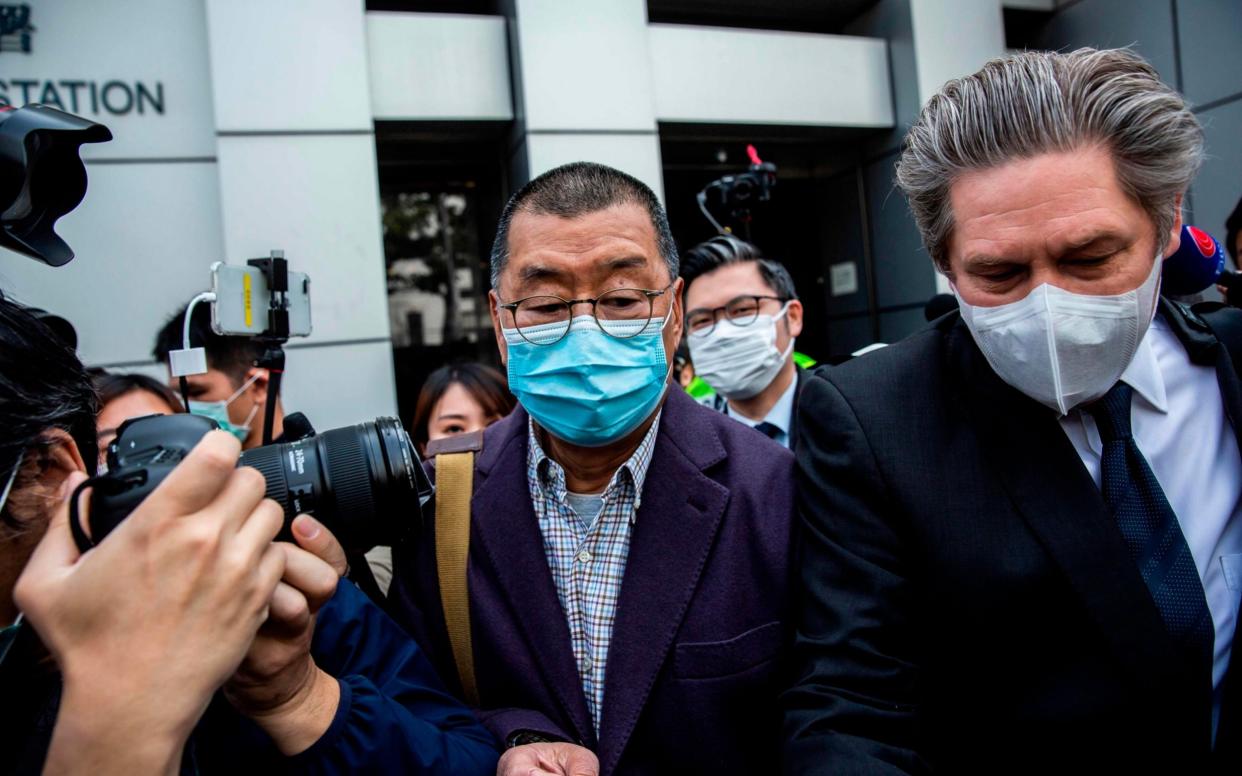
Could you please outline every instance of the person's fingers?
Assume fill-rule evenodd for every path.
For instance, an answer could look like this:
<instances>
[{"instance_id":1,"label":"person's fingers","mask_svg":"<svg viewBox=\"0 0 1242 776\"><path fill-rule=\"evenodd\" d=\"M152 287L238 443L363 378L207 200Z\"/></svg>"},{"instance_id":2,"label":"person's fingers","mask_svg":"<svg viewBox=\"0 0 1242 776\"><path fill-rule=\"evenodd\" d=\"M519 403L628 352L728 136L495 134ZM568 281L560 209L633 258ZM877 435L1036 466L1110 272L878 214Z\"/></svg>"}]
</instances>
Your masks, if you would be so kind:
<instances>
[{"instance_id":1,"label":"person's fingers","mask_svg":"<svg viewBox=\"0 0 1242 776\"><path fill-rule=\"evenodd\" d=\"M78 560L80 553L73 539L68 525L70 497L79 485L86 480L86 474L73 471L66 479L62 487L62 499L48 525L44 536L36 547L26 565L22 576L29 581L72 565ZM13 594L19 609L24 611L29 603L30 589L19 580ZM86 510L89 500L89 491L81 494L79 504L81 510ZM87 515L83 512L80 516L84 521Z\"/></svg>"},{"instance_id":2,"label":"person's fingers","mask_svg":"<svg viewBox=\"0 0 1242 776\"><path fill-rule=\"evenodd\" d=\"M188 515L201 511L213 502L233 476L241 449L238 440L228 433L217 430L208 433L199 442L136 510L132 518L142 519L147 515L157 518L167 515Z\"/></svg>"},{"instance_id":3,"label":"person's fingers","mask_svg":"<svg viewBox=\"0 0 1242 776\"><path fill-rule=\"evenodd\" d=\"M281 580L273 591L269 606L268 622L280 630L285 631L299 631L305 628L310 621L311 613L307 600L301 591Z\"/></svg>"},{"instance_id":4,"label":"person's fingers","mask_svg":"<svg viewBox=\"0 0 1242 776\"><path fill-rule=\"evenodd\" d=\"M599 772L598 758L590 751L584 748L575 746L569 746L561 749L560 765L562 772L568 776L598 776Z\"/></svg>"},{"instance_id":5,"label":"person's fingers","mask_svg":"<svg viewBox=\"0 0 1242 776\"><path fill-rule=\"evenodd\" d=\"M302 514L297 516L292 523L292 530L298 545L329 564L339 576L344 576L348 569L348 562L343 548L334 535L321 523L309 515Z\"/></svg>"},{"instance_id":6,"label":"person's fingers","mask_svg":"<svg viewBox=\"0 0 1242 776\"><path fill-rule=\"evenodd\" d=\"M234 470L229 476L222 490L205 511L215 514L225 529L240 530L266 495L266 483L261 473L250 467L241 467Z\"/></svg>"},{"instance_id":7,"label":"person's fingers","mask_svg":"<svg viewBox=\"0 0 1242 776\"><path fill-rule=\"evenodd\" d=\"M270 602L276 588L279 583L284 572L286 554L273 544L268 544L257 565L257 588L256 593L259 597L258 603L260 607L262 616L259 623L267 619L270 613Z\"/></svg>"},{"instance_id":8,"label":"person's fingers","mask_svg":"<svg viewBox=\"0 0 1242 776\"><path fill-rule=\"evenodd\" d=\"M307 551L283 542L283 549L286 553L286 564L283 582L297 589L305 598L311 613L315 612L332 597L336 590L340 577L330 564Z\"/></svg>"},{"instance_id":9,"label":"person's fingers","mask_svg":"<svg viewBox=\"0 0 1242 776\"><path fill-rule=\"evenodd\" d=\"M235 539L248 547L255 558L266 551L282 527L284 520L284 510L272 499L264 499L255 506L237 532Z\"/></svg>"}]
</instances>

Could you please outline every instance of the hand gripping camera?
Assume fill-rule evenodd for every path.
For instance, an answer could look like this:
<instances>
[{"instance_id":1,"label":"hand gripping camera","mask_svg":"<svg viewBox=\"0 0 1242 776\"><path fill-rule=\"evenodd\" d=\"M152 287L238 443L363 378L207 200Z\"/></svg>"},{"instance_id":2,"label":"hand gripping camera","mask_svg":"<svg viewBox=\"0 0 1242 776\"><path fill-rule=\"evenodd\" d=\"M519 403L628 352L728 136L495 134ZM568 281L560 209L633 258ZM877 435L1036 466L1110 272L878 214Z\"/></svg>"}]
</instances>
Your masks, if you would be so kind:
<instances>
[{"instance_id":1,"label":"hand gripping camera","mask_svg":"<svg viewBox=\"0 0 1242 776\"><path fill-rule=\"evenodd\" d=\"M254 467L265 476L267 496L282 506L286 520L279 539L292 540L289 524L296 515L307 512L323 523L347 549L364 552L376 546L393 546L421 531L424 507L435 491L406 432L395 418L382 419L310 435L296 441L268 445L243 452L237 465ZM218 426L213 420L192 414L148 416L125 421L107 452L108 472L82 484L93 489L88 527L82 524L76 493L71 503L70 525L76 543L83 552L97 544L145 499L205 435Z\"/></svg>"}]
</instances>

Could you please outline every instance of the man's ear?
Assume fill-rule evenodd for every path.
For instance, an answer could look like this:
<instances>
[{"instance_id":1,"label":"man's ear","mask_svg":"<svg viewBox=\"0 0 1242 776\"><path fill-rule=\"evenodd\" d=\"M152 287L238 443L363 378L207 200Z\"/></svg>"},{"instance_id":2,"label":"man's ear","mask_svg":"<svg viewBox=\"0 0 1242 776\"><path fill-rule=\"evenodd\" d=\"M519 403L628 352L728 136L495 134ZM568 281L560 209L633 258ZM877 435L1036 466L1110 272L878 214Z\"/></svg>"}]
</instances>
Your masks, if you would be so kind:
<instances>
[{"instance_id":1,"label":"man's ear","mask_svg":"<svg viewBox=\"0 0 1242 776\"><path fill-rule=\"evenodd\" d=\"M795 338L799 336L803 328L803 307L798 299L794 299L789 302L785 318L787 330L791 338Z\"/></svg>"},{"instance_id":2,"label":"man's ear","mask_svg":"<svg viewBox=\"0 0 1242 776\"><path fill-rule=\"evenodd\" d=\"M243 382L253 379L253 382L246 388L245 393L255 404L263 405L267 399L269 379L269 369L257 367L252 367L245 373Z\"/></svg>"},{"instance_id":3,"label":"man's ear","mask_svg":"<svg viewBox=\"0 0 1242 776\"><path fill-rule=\"evenodd\" d=\"M684 278L678 277L670 290L672 310L672 318L669 323L669 328L673 330L675 335L672 341L680 343L684 329Z\"/></svg>"},{"instance_id":4,"label":"man's ear","mask_svg":"<svg viewBox=\"0 0 1242 776\"><path fill-rule=\"evenodd\" d=\"M488 292L489 306L489 310L493 326L494 334L499 352L502 365L507 366L507 345L502 330L501 311L499 307L500 301L497 293L494 289Z\"/></svg>"},{"instance_id":5,"label":"man's ear","mask_svg":"<svg viewBox=\"0 0 1242 776\"><path fill-rule=\"evenodd\" d=\"M44 433L43 438L48 444L40 453L40 464L44 469L41 479L52 494L58 492L65 479L73 472L87 472L86 464L75 440L65 431L55 427Z\"/></svg>"},{"instance_id":6,"label":"man's ear","mask_svg":"<svg viewBox=\"0 0 1242 776\"><path fill-rule=\"evenodd\" d=\"M1180 240L1183 221L1182 204L1183 206L1183 194L1178 194L1175 199L1174 206L1175 216L1169 236L1169 240L1162 257L1166 258L1171 256L1180 248Z\"/></svg>"}]
</instances>

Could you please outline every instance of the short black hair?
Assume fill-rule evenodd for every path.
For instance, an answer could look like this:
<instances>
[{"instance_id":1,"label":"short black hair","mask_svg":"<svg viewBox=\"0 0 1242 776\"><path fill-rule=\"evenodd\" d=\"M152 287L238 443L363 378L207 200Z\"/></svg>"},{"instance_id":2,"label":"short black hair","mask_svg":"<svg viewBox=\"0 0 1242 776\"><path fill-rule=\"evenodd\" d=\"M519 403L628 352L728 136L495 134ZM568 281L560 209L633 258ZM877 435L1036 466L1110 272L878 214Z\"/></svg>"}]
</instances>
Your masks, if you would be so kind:
<instances>
[{"instance_id":1,"label":"short black hair","mask_svg":"<svg viewBox=\"0 0 1242 776\"><path fill-rule=\"evenodd\" d=\"M73 439L90 474L95 474L98 456L96 432L96 395L86 370L75 354L57 335L26 308L0 294L0 490L21 462L31 463L28 451L47 448L45 433L50 429L62 429ZM11 527L16 527L6 510L4 520ZM15 490L25 485L20 476L14 485Z\"/></svg>"},{"instance_id":2,"label":"short black hair","mask_svg":"<svg viewBox=\"0 0 1242 776\"><path fill-rule=\"evenodd\" d=\"M242 383L248 370L263 353L263 349L250 337L217 335L211 328L209 304L201 303L196 305L191 318L190 333L190 347L204 347L209 368L225 372L236 386ZM184 305L165 324L158 333L153 351L154 358L167 365L170 351L183 348Z\"/></svg>"},{"instance_id":3,"label":"short black hair","mask_svg":"<svg viewBox=\"0 0 1242 776\"><path fill-rule=\"evenodd\" d=\"M1237 241L1240 233L1242 233L1242 199L1240 199L1234 210L1227 219L1225 224L1226 230L1226 243L1225 247L1228 254L1234 262L1236 267L1238 260Z\"/></svg>"},{"instance_id":4,"label":"short black hair","mask_svg":"<svg viewBox=\"0 0 1242 776\"><path fill-rule=\"evenodd\" d=\"M684 292L688 290L694 280L723 266L748 262L756 263L762 279L773 290L774 294L786 300L798 299L793 280L787 269L777 261L764 257L757 247L732 235L718 235L686 252L682 262L681 276L684 280Z\"/></svg>"},{"instance_id":5,"label":"short black hair","mask_svg":"<svg viewBox=\"0 0 1242 776\"><path fill-rule=\"evenodd\" d=\"M623 204L638 204L647 212L656 234L657 247L669 271L670 280L677 278L679 266L678 252L668 222L666 211L653 191L638 179L608 166L589 162L575 162L552 169L533 179L511 197L501 215L491 253L491 285L498 289L500 275L508 261L508 236L513 216L522 211L571 219Z\"/></svg>"},{"instance_id":6,"label":"short black hair","mask_svg":"<svg viewBox=\"0 0 1242 776\"><path fill-rule=\"evenodd\" d=\"M134 391L142 391L155 396L166 403L172 412L177 413L184 411L180 399L167 385L141 373L111 373L101 370L92 373L93 384L97 393L100 412L111 402Z\"/></svg>"}]
</instances>

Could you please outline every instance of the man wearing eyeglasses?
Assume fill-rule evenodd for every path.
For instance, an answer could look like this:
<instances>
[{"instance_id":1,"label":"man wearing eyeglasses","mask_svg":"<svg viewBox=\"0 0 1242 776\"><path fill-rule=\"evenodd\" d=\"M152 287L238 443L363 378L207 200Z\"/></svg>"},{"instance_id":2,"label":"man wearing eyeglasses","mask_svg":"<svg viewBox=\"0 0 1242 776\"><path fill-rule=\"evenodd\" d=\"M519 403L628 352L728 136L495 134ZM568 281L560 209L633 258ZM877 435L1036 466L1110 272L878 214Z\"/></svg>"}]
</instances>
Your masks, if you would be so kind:
<instances>
[{"instance_id":1,"label":"man wearing eyeglasses","mask_svg":"<svg viewBox=\"0 0 1242 776\"><path fill-rule=\"evenodd\" d=\"M396 551L392 607L437 663L448 685L476 697L479 716L507 747L499 774L771 773L777 768L779 659L789 639L787 620L794 498L792 456L780 446L696 403L669 381L672 357L684 329L677 253L662 206L644 183L606 166L576 162L539 176L515 195L503 213L492 253L492 312L495 334L519 408L484 432L473 470L467 584L473 680L451 648L461 638L448 635L437 574L434 525L427 525L422 541Z\"/></svg>"},{"instance_id":2,"label":"man wearing eyeglasses","mask_svg":"<svg viewBox=\"0 0 1242 776\"><path fill-rule=\"evenodd\" d=\"M720 235L696 246L683 258L681 274L685 287L687 341L695 373L716 390L716 408L788 448L793 438L801 373L794 361L794 343L802 328L802 307L788 271L779 263L763 257L755 246L731 235Z\"/></svg>"}]
</instances>

